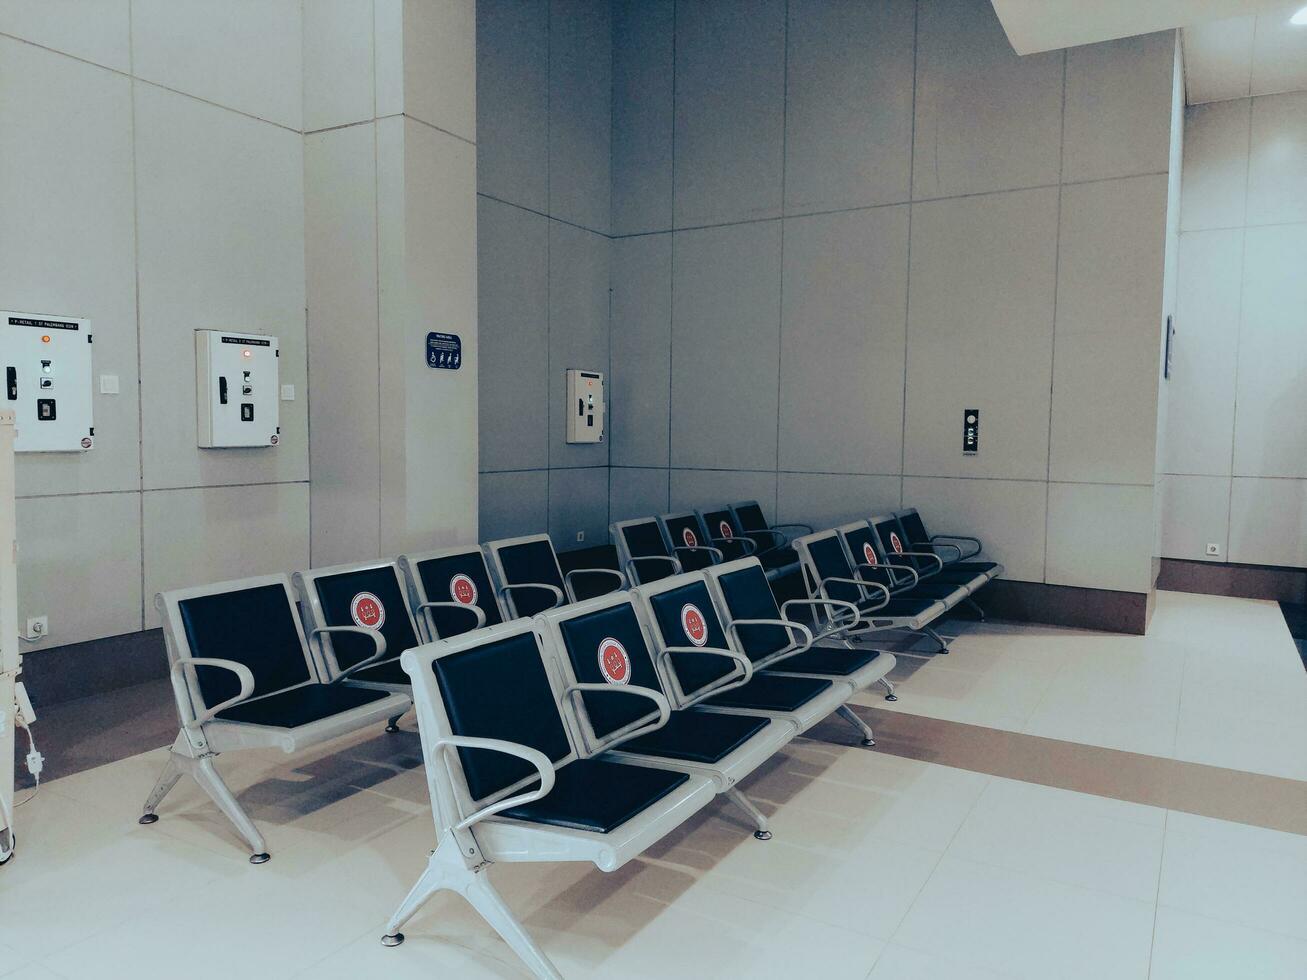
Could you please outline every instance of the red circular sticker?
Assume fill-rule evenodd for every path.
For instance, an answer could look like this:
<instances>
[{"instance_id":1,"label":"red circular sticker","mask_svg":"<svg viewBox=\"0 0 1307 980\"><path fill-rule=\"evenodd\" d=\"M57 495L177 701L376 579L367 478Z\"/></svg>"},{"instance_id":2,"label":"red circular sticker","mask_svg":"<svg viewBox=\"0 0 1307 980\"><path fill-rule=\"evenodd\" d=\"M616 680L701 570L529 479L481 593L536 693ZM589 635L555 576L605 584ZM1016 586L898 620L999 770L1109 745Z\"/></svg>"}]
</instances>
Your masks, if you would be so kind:
<instances>
[{"instance_id":1,"label":"red circular sticker","mask_svg":"<svg viewBox=\"0 0 1307 980\"><path fill-rule=\"evenodd\" d=\"M630 682L631 670L631 661L624 647L617 639L609 637L602 640L598 648L598 663L601 674L608 684L626 685Z\"/></svg>"},{"instance_id":2,"label":"red circular sticker","mask_svg":"<svg viewBox=\"0 0 1307 980\"><path fill-rule=\"evenodd\" d=\"M683 529L682 536L685 546L693 548L698 546L697 536L696 536L691 528L687 527Z\"/></svg>"},{"instance_id":3,"label":"red circular sticker","mask_svg":"<svg viewBox=\"0 0 1307 980\"><path fill-rule=\"evenodd\" d=\"M701 611L696 605L688 603L682 606L680 613L681 625L686 636L693 645L701 647L706 644L708 637L708 631L705 619Z\"/></svg>"},{"instance_id":4,"label":"red circular sticker","mask_svg":"<svg viewBox=\"0 0 1307 980\"><path fill-rule=\"evenodd\" d=\"M363 592L356 595L351 602L350 609L351 617L358 626L370 629L379 630L385 622L385 612L383 604L373 593Z\"/></svg>"},{"instance_id":5,"label":"red circular sticker","mask_svg":"<svg viewBox=\"0 0 1307 980\"><path fill-rule=\"evenodd\" d=\"M903 546L901 541L896 532L891 531L890 536L891 545L897 554L903 554Z\"/></svg>"},{"instance_id":6,"label":"red circular sticker","mask_svg":"<svg viewBox=\"0 0 1307 980\"><path fill-rule=\"evenodd\" d=\"M864 542L863 547L863 556L867 565L875 566L878 565L878 560L873 547L869 542Z\"/></svg>"},{"instance_id":7,"label":"red circular sticker","mask_svg":"<svg viewBox=\"0 0 1307 980\"><path fill-rule=\"evenodd\" d=\"M473 580L467 574L459 573L451 577L449 589L451 597L455 602L465 605L474 605L478 598L478 590Z\"/></svg>"},{"instance_id":8,"label":"red circular sticker","mask_svg":"<svg viewBox=\"0 0 1307 980\"><path fill-rule=\"evenodd\" d=\"M719 532L721 537L726 540L733 540L733 531L728 521L723 520L719 522Z\"/></svg>"}]
</instances>

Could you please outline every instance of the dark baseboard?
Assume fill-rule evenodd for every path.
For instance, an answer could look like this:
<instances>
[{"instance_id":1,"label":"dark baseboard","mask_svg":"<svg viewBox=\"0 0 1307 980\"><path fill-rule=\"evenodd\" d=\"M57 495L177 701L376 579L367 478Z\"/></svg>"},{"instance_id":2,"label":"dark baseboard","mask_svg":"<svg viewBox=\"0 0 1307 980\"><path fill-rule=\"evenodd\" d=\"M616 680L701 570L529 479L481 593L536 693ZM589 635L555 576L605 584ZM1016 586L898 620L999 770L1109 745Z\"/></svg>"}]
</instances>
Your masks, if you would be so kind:
<instances>
[{"instance_id":1,"label":"dark baseboard","mask_svg":"<svg viewBox=\"0 0 1307 980\"><path fill-rule=\"evenodd\" d=\"M26 654L23 659L22 679L35 707L48 706L168 677L168 664L162 630L154 629L57 647L53 647Z\"/></svg>"},{"instance_id":2,"label":"dark baseboard","mask_svg":"<svg viewBox=\"0 0 1307 980\"><path fill-rule=\"evenodd\" d=\"M1239 564L1163 558L1156 586L1165 590L1300 603L1307 602L1307 569L1287 567Z\"/></svg>"},{"instance_id":3,"label":"dark baseboard","mask_svg":"<svg viewBox=\"0 0 1307 980\"><path fill-rule=\"evenodd\" d=\"M1144 634L1151 618L1153 604L1152 593L1136 593L999 579L992 582L979 593L977 600L990 618L1021 622L1028 622L1140 635Z\"/></svg>"}]
</instances>

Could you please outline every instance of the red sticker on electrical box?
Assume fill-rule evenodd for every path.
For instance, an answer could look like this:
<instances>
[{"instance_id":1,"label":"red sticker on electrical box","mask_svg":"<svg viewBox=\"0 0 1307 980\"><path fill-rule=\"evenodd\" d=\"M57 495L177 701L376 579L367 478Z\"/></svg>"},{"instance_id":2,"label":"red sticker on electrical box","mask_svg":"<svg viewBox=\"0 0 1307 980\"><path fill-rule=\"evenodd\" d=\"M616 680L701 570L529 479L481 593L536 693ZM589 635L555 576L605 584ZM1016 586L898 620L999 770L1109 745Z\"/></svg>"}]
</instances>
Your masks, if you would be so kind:
<instances>
[{"instance_id":1,"label":"red sticker on electrical box","mask_svg":"<svg viewBox=\"0 0 1307 980\"><path fill-rule=\"evenodd\" d=\"M601 674L608 684L626 685L630 682L631 668L631 661L624 647L617 639L609 637L602 640L598 648L598 663Z\"/></svg>"},{"instance_id":2,"label":"red sticker on electrical box","mask_svg":"<svg viewBox=\"0 0 1307 980\"><path fill-rule=\"evenodd\" d=\"M719 531L720 535L723 539L728 541L733 539L733 531L728 521L724 520L719 522Z\"/></svg>"},{"instance_id":3,"label":"red sticker on electrical box","mask_svg":"<svg viewBox=\"0 0 1307 980\"><path fill-rule=\"evenodd\" d=\"M879 563L875 552L870 542L864 542L863 547L863 556L867 565L875 566Z\"/></svg>"},{"instance_id":4,"label":"red sticker on electrical box","mask_svg":"<svg viewBox=\"0 0 1307 980\"><path fill-rule=\"evenodd\" d=\"M688 547L693 548L698 546L697 536L694 534L693 530L686 526L682 533L683 543Z\"/></svg>"},{"instance_id":5,"label":"red sticker on electrical box","mask_svg":"<svg viewBox=\"0 0 1307 980\"><path fill-rule=\"evenodd\" d=\"M706 644L708 637L708 631L706 622L702 613L696 605L688 603L682 607L680 614L681 625L686 636L693 645L701 647Z\"/></svg>"},{"instance_id":6,"label":"red sticker on electrical box","mask_svg":"<svg viewBox=\"0 0 1307 980\"><path fill-rule=\"evenodd\" d=\"M465 605L474 605L478 598L478 590L473 580L467 574L459 573L450 578L450 595L455 602Z\"/></svg>"},{"instance_id":7,"label":"red sticker on electrical box","mask_svg":"<svg viewBox=\"0 0 1307 980\"><path fill-rule=\"evenodd\" d=\"M361 627L376 630L381 628L385 620L385 612L383 604L373 593L363 592L356 595L351 602L350 613L354 623Z\"/></svg>"},{"instance_id":8,"label":"red sticker on electrical box","mask_svg":"<svg viewBox=\"0 0 1307 980\"><path fill-rule=\"evenodd\" d=\"M896 553L899 554L903 554L903 545L897 533L892 531L890 534L890 539L891 545Z\"/></svg>"}]
</instances>

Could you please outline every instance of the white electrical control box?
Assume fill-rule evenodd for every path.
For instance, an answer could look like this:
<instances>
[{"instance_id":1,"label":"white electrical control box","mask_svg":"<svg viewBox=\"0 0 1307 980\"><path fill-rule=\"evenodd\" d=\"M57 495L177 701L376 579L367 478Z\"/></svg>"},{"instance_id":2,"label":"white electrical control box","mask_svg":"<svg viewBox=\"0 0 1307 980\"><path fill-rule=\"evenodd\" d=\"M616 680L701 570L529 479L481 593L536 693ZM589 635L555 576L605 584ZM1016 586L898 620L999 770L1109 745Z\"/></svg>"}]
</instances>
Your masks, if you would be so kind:
<instances>
[{"instance_id":1,"label":"white electrical control box","mask_svg":"<svg viewBox=\"0 0 1307 980\"><path fill-rule=\"evenodd\" d=\"M570 368L566 374L567 384L566 443L597 443L603 441L605 420L604 377L603 373Z\"/></svg>"},{"instance_id":2,"label":"white electrical control box","mask_svg":"<svg viewBox=\"0 0 1307 980\"><path fill-rule=\"evenodd\" d=\"M277 337L212 330L200 330L195 332L196 356L198 444L204 448L253 447L277 446L279 440L279 350Z\"/></svg>"},{"instance_id":3,"label":"white electrical control box","mask_svg":"<svg viewBox=\"0 0 1307 980\"><path fill-rule=\"evenodd\" d=\"M92 341L88 320L76 317L0 311L0 362L3 368L5 386L0 410L13 410L17 419L16 452L82 452L94 446L92 411Z\"/></svg>"}]
</instances>

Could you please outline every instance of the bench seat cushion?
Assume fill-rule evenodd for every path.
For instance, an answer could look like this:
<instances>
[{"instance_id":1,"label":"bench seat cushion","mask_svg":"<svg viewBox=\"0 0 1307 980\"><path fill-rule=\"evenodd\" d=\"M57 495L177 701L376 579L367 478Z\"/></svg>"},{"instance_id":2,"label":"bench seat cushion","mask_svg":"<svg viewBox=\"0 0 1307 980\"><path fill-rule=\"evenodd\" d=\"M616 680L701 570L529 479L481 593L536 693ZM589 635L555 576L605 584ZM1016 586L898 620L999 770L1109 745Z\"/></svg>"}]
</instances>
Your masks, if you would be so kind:
<instances>
[{"instance_id":1,"label":"bench seat cushion","mask_svg":"<svg viewBox=\"0 0 1307 980\"><path fill-rule=\"evenodd\" d=\"M781 660L766 667L767 671L779 673L814 674L846 677L855 673L874 661L879 654L875 651L852 650L842 647L827 647L815 646L804 652Z\"/></svg>"},{"instance_id":2,"label":"bench seat cushion","mask_svg":"<svg viewBox=\"0 0 1307 980\"><path fill-rule=\"evenodd\" d=\"M557 770L554 788L543 799L502 811L503 815L525 821L599 833L608 833L652 806L688 780L688 774L595 759L575 761Z\"/></svg>"},{"instance_id":3,"label":"bench seat cushion","mask_svg":"<svg viewBox=\"0 0 1307 980\"><path fill-rule=\"evenodd\" d=\"M793 712L831 688L831 682L819 679L761 673L755 675L748 683L708 699L704 703L710 706L771 711Z\"/></svg>"},{"instance_id":4,"label":"bench seat cushion","mask_svg":"<svg viewBox=\"0 0 1307 980\"><path fill-rule=\"evenodd\" d=\"M294 688L232 706L216 715L219 720L277 728L295 728L363 706L390 696L385 691L337 685L312 684Z\"/></svg>"},{"instance_id":5,"label":"bench seat cushion","mask_svg":"<svg viewBox=\"0 0 1307 980\"><path fill-rule=\"evenodd\" d=\"M619 750L706 764L718 763L767 726L768 719L688 710L673 711L668 723L660 729L617 746Z\"/></svg>"}]
</instances>

